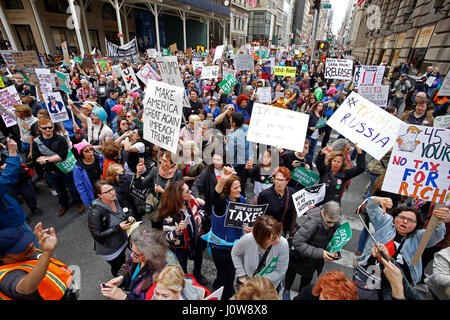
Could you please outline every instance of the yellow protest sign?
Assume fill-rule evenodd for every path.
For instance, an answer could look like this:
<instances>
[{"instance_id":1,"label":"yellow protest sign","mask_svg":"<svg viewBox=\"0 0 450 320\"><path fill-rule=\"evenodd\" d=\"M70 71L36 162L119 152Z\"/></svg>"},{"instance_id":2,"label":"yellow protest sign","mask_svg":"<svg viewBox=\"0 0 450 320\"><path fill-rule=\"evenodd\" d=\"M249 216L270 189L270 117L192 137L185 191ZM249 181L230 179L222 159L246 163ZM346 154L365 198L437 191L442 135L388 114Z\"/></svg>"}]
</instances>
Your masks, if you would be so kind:
<instances>
[{"instance_id":1,"label":"yellow protest sign","mask_svg":"<svg viewBox=\"0 0 450 320\"><path fill-rule=\"evenodd\" d=\"M1 77L0 78L0 88L4 88L5 86L3 81Z\"/></svg>"},{"instance_id":2,"label":"yellow protest sign","mask_svg":"<svg viewBox=\"0 0 450 320\"><path fill-rule=\"evenodd\" d=\"M299 58L301 58L303 54L304 53L300 51L298 55Z\"/></svg>"},{"instance_id":3,"label":"yellow protest sign","mask_svg":"<svg viewBox=\"0 0 450 320\"><path fill-rule=\"evenodd\" d=\"M274 68L274 72L273 74L277 76L295 76L296 74L296 67L289 67L277 66Z\"/></svg>"},{"instance_id":4,"label":"yellow protest sign","mask_svg":"<svg viewBox=\"0 0 450 320\"><path fill-rule=\"evenodd\" d=\"M197 46L197 52L204 52L204 47L202 46Z\"/></svg>"}]
</instances>

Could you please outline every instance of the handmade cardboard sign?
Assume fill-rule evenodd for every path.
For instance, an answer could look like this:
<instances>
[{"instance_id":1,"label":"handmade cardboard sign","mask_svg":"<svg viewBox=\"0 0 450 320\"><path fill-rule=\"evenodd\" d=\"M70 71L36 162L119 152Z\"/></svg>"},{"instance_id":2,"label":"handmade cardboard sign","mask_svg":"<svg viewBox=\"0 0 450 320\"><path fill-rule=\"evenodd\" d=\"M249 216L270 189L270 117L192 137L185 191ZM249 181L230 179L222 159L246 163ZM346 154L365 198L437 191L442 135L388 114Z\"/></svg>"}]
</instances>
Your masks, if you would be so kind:
<instances>
[{"instance_id":1,"label":"handmade cardboard sign","mask_svg":"<svg viewBox=\"0 0 450 320\"><path fill-rule=\"evenodd\" d=\"M38 59L35 51L12 51L11 54L12 57L15 61L15 65L19 68L40 68L41 66Z\"/></svg>"},{"instance_id":2,"label":"handmade cardboard sign","mask_svg":"<svg viewBox=\"0 0 450 320\"><path fill-rule=\"evenodd\" d=\"M253 55L245 54L238 54L234 55L234 67L236 72L244 71L247 70L254 71L254 62Z\"/></svg>"},{"instance_id":3,"label":"handmade cardboard sign","mask_svg":"<svg viewBox=\"0 0 450 320\"><path fill-rule=\"evenodd\" d=\"M271 96L271 87L269 86L267 87L262 87L258 88L257 92L258 99L257 101L261 103L269 103L272 101Z\"/></svg>"},{"instance_id":4,"label":"handmade cardboard sign","mask_svg":"<svg viewBox=\"0 0 450 320\"><path fill-rule=\"evenodd\" d=\"M149 79L160 81L160 76L148 63L142 67L136 74L143 83L146 84Z\"/></svg>"},{"instance_id":5,"label":"handmade cardboard sign","mask_svg":"<svg viewBox=\"0 0 450 320\"><path fill-rule=\"evenodd\" d=\"M279 76L290 76L295 77L296 73L296 67L295 67L276 66L275 66L273 74Z\"/></svg>"},{"instance_id":6,"label":"handmade cardboard sign","mask_svg":"<svg viewBox=\"0 0 450 320\"><path fill-rule=\"evenodd\" d=\"M257 205L253 205L236 202L230 202L227 210L225 222L224 226L226 227L243 228L247 226L252 227L254 223L260 216L264 214L269 204Z\"/></svg>"},{"instance_id":7,"label":"handmade cardboard sign","mask_svg":"<svg viewBox=\"0 0 450 320\"><path fill-rule=\"evenodd\" d=\"M398 133L398 128L402 121L382 109L355 92L352 92L328 120L326 124L354 143L357 142L359 147L378 160L380 160L393 146Z\"/></svg>"},{"instance_id":8,"label":"handmade cardboard sign","mask_svg":"<svg viewBox=\"0 0 450 320\"><path fill-rule=\"evenodd\" d=\"M450 129L450 115L446 115L442 116L439 116L434 118L433 126L437 128L441 128Z\"/></svg>"},{"instance_id":9,"label":"handmade cardboard sign","mask_svg":"<svg viewBox=\"0 0 450 320\"><path fill-rule=\"evenodd\" d=\"M201 79L217 79L217 78L219 75L219 66L203 66L202 69L201 75Z\"/></svg>"},{"instance_id":10,"label":"handmade cardboard sign","mask_svg":"<svg viewBox=\"0 0 450 320\"><path fill-rule=\"evenodd\" d=\"M252 116L248 130L247 141L285 148L286 149L296 151L302 151L306 136L306 132L309 118L309 115L289 110L258 103L255 103L253 107Z\"/></svg>"},{"instance_id":11,"label":"handmade cardboard sign","mask_svg":"<svg viewBox=\"0 0 450 320\"><path fill-rule=\"evenodd\" d=\"M326 187L325 184L318 184L320 185L305 188L299 191L292 195L293 200L294 204L298 217L300 217L304 214L309 210L309 205L314 205L320 202L324 199Z\"/></svg>"},{"instance_id":12,"label":"handmade cardboard sign","mask_svg":"<svg viewBox=\"0 0 450 320\"><path fill-rule=\"evenodd\" d=\"M352 60L342 59L327 58L325 68L325 79L335 79L348 80L352 80L353 62Z\"/></svg>"},{"instance_id":13,"label":"handmade cardboard sign","mask_svg":"<svg viewBox=\"0 0 450 320\"><path fill-rule=\"evenodd\" d=\"M443 82L442 83L440 90L439 90L437 95L440 96L450 96L450 72L448 72Z\"/></svg>"},{"instance_id":14,"label":"handmade cardboard sign","mask_svg":"<svg viewBox=\"0 0 450 320\"><path fill-rule=\"evenodd\" d=\"M153 81L155 80L148 80L143 103L144 111L143 115L144 129L144 139L156 145L173 153L176 153L178 144L182 116L183 114L182 109L183 98L185 95L185 90L177 86L167 84L163 82Z\"/></svg>"},{"instance_id":15,"label":"handmade cardboard sign","mask_svg":"<svg viewBox=\"0 0 450 320\"><path fill-rule=\"evenodd\" d=\"M49 69L36 68L35 70L36 76L38 80L40 89L42 93L49 93L53 92L53 77L51 73L51 70Z\"/></svg>"},{"instance_id":16,"label":"handmade cardboard sign","mask_svg":"<svg viewBox=\"0 0 450 320\"><path fill-rule=\"evenodd\" d=\"M443 204L450 204L450 192L449 183L450 179L449 175L450 171L450 130L446 129L412 125L402 122L399 128L397 138L394 143L385 178L381 190L404 196Z\"/></svg>"},{"instance_id":17,"label":"handmade cardboard sign","mask_svg":"<svg viewBox=\"0 0 450 320\"><path fill-rule=\"evenodd\" d=\"M126 88L132 92L136 91L136 90L140 89L140 87L137 79L133 69L132 67L127 67L129 68L123 69L121 70L122 76L122 78L125 84Z\"/></svg>"},{"instance_id":18,"label":"handmade cardboard sign","mask_svg":"<svg viewBox=\"0 0 450 320\"><path fill-rule=\"evenodd\" d=\"M14 85L12 85L0 90L0 105L4 106L5 107L14 114L15 110L14 105L18 104L22 104L20 97ZM6 127L10 127L16 125L17 123L15 119L4 113L1 114L2 117Z\"/></svg>"},{"instance_id":19,"label":"handmade cardboard sign","mask_svg":"<svg viewBox=\"0 0 450 320\"><path fill-rule=\"evenodd\" d=\"M304 167L296 167L291 173L291 178L304 186L309 187L314 186L319 179L320 179L320 175L311 170L309 170Z\"/></svg>"},{"instance_id":20,"label":"handmade cardboard sign","mask_svg":"<svg viewBox=\"0 0 450 320\"><path fill-rule=\"evenodd\" d=\"M112 70L111 66L111 62L110 62L109 58L105 57L97 60L96 59L96 63L98 68L101 73L110 73Z\"/></svg>"},{"instance_id":21,"label":"handmade cardboard sign","mask_svg":"<svg viewBox=\"0 0 450 320\"><path fill-rule=\"evenodd\" d=\"M330 242L328 243L326 251L333 253L340 251L344 245L348 243L352 236L352 233L351 228L349 222L346 222L337 228Z\"/></svg>"},{"instance_id":22,"label":"handmade cardboard sign","mask_svg":"<svg viewBox=\"0 0 450 320\"><path fill-rule=\"evenodd\" d=\"M365 98L376 105L384 109L387 105L389 93L389 86L385 85L366 85L360 84L358 88L358 94Z\"/></svg>"},{"instance_id":23,"label":"handmade cardboard sign","mask_svg":"<svg viewBox=\"0 0 450 320\"><path fill-rule=\"evenodd\" d=\"M50 117L53 123L61 122L69 119L68 113L66 109L65 105L60 93L58 92L53 92L49 93L43 93L43 96L47 110L49 111Z\"/></svg>"}]
</instances>

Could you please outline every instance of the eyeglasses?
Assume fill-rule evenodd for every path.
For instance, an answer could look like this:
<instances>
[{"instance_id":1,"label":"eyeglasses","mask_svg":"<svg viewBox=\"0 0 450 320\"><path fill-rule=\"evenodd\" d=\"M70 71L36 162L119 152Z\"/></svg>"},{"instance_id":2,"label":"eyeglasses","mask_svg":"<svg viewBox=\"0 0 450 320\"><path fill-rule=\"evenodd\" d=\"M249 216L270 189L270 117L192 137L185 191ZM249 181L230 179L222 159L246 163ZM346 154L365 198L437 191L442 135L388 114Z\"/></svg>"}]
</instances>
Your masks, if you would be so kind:
<instances>
[{"instance_id":1,"label":"eyeglasses","mask_svg":"<svg viewBox=\"0 0 450 320\"><path fill-rule=\"evenodd\" d=\"M51 126L49 127L40 127L41 130L50 130L54 128Z\"/></svg>"},{"instance_id":2,"label":"eyeglasses","mask_svg":"<svg viewBox=\"0 0 450 320\"><path fill-rule=\"evenodd\" d=\"M325 216L324 215L324 220L326 224L331 224L333 225L339 222L340 221L336 221L328 220L329 219Z\"/></svg>"},{"instance_id":3,"label":"eyeglasses","mask_svg":"<svg viewBox=\"0 0 450 320\"><path fill-rule=\"evenodd\" d=\"M397 217L401 220L405 221L405 220L409 223L417 223L417 221L402 215L398 215Z\"/></svg>"},{"instance_id":4,"label":"eyeglasses","mask_svg":"<svg viewBox=\"0 0 450 320\"><path fill-rule=\"evenodd\" d=\"M284 179L275 178L275 181L280 182L285 182L288 180Z\"/></svg>"},{"instance_id":5,"label":"eyeglasses","mask_svg":"<svg viewBox=\"0 0 450 320\"><path fill-rule=\"evenodd\" d=\"M109 194L107 193L111 194L115 192L115 190L116 189L112 188L108 190L103 192L100 192L100 194Z\"/></svg>"},{"instance_id":6,"label":"eyeglasses","mask_svg":"<svg viewBox=\"0 0 450 320\"><path fill-rule=\"evenodd\" d=\"M143 256L145 255L143 254L138 255L135 251L132 251L131 254L135 257L133 258L138 259L142 257Z\"/></svg>"},{"instance_id":7,"label":"eyeglasses","mask_svg":"<svg viewBox=\"0 0 450 320\"><path fill-rule=\"evenodd\" d=\"M83 149L83 152L92 152L95 150L92 148L87 148Z\"/></svg>"}]
</instances>

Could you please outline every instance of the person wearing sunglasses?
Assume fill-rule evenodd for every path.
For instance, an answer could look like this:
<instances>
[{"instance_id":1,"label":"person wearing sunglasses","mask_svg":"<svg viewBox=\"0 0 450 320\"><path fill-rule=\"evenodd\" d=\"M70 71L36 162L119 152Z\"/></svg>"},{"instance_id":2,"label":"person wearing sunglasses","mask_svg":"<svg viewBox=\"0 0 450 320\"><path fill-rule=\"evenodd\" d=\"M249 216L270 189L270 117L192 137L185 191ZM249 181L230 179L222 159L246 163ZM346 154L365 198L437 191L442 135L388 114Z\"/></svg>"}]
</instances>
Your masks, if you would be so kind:
<instances>
[{"instance_id":1,"label":"person wearing sunglasses","mask_svg":"<svg viewBox=\"0 0 450 320\"><path fill-rule=\"evenodd\" d=\"M103 172L103 163L105 158L103 155L95 153L93 147L85 139L81 142L73 146L78 152L80 156L73 169L73 176L75 185L85 206L88 207L95 198L93 185L100 179Z\"/></svg>"},{"instance_id":2,"label":"person wearing sunglasses","mask_svg":"<svg viewBox=\"0 0 450 320\"><path fill-rule=\"evenodd\" d=\"M121 267L125 262L126 256L125 254L128 243L126 231L131 225L135 221L134 217L130 215L128 208L122 208L119 203L116 196L116 192L113 186L107 180L99 180L94 185L94 191L97 198L89 208L88 215L88 223L90 231L95 243L94 247L95 253L105 260L111 267L111 274L116 277Z\"/></svg>"}]
</instances>

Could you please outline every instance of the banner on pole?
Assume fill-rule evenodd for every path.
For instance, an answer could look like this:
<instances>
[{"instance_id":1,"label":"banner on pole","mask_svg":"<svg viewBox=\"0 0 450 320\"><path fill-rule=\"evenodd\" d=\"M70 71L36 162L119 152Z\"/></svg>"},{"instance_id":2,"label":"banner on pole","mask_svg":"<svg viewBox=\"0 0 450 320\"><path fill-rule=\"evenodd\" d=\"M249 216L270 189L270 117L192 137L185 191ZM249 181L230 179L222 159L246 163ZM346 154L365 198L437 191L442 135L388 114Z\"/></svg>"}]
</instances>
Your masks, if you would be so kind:
<instances>
[{"instance_id":1,"label":"banner on pole","mask_svg":"<svg viewBox=\"0 0 450 320\"><path fill-rule=\"evenodd\" d=\"M122 46L118 46L113 43L109 41L105 38L107 55L112 62L112 63L117 64L122 60L126 59L136 62L139 54L138 49L136 38L126 44Z\"/></svg>"}]
</instances>

